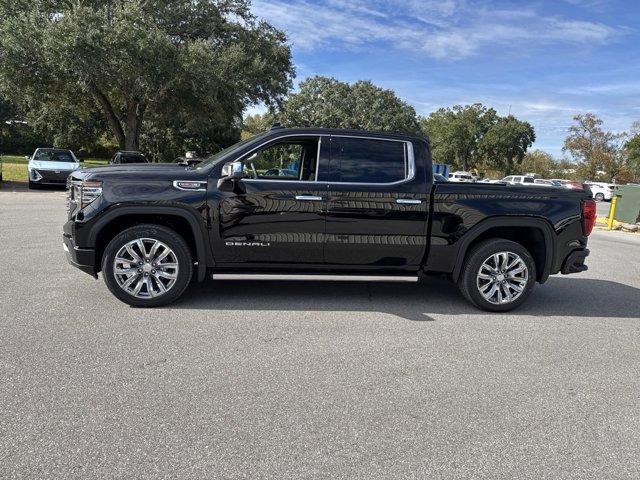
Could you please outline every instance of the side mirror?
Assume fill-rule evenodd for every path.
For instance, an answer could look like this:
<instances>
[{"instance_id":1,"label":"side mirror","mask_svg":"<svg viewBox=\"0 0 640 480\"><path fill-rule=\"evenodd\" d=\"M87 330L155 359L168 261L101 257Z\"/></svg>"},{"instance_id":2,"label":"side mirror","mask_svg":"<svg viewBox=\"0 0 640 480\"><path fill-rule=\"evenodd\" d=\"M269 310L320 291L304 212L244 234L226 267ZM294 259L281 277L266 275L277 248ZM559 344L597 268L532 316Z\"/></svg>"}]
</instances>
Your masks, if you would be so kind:
<instances>
[{"instance_id":1,"label":"side mirror","mask_svg":"<svg viewBox=\"0 0 640 480\"><path fill-rule=\"evenodd\" d=\"M222 178L234 179L238 180L244 177L244 172L243 174L244 167L243 163L239 161L234 161L236 162L231 162L224 165L222 169Z\"/></svg>"},{"instance_id":2,"label":"side mirror","mask_svg":"<svg viewBox=\"0 0 640 480\"><path fill-rule=\"evenodd\" d=\"M235 179L231 177L221 177L217 183L217 187L219 191L228 192L232 192L236 194L242 194L247 192L244 185L239 179Z\"/></svg>"},{"instance_id":3,"label":"side mirror","mask_svg":"<svg viewBox=\"0 0 640 480\"><path fill-rule=\"evenodd\" d=\"M30 161L30 157L29 156L25 156L25 158L27 162Z\"/></svg>"}]
</instances>

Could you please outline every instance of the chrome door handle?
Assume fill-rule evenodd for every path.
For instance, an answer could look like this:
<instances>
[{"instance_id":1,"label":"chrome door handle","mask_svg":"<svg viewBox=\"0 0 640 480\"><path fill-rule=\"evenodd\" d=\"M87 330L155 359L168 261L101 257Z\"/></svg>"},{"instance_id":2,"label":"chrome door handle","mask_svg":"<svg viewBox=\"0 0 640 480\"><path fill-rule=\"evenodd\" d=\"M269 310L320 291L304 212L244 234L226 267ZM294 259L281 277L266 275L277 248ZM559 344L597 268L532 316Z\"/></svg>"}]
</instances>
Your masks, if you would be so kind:
<instances>
[{"instance_id":1,"label":"chrome door handle","mask_svg":"<svg viewBox=\"0 0 640 480\"><path fill-rule=\"evenodd\" d=\"M401 204L408 204L417 205L422 203L422 201L417 199L396 199L396 203Z\"/></svg>"},{"instance_id":2,"label":"chrome door handle","mask_svg":"<svg viewBox=\"0 0 640 480\"><path fill-rule=\"evenodd\" d=\"M324 199L320 196L304 195L298 195L294 197L296 200L305 201L321 201Z\"/></svg>"}]
</instances>

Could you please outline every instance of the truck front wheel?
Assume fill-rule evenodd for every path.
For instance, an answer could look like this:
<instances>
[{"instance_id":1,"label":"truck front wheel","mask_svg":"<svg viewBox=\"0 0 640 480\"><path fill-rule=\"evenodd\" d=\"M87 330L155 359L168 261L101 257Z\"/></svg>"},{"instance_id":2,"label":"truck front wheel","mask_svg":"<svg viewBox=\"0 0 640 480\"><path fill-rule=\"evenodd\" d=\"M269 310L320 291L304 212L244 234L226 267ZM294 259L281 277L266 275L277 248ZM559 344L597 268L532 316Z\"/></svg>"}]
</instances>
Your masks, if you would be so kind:
<instances>
[{"instance_id":1,"label":"truck front wheel","mask_svg":"<svg viewBox=\"0 0 640 480\"><path fill-rule=\"evenodd\" d=\"M163 226L146 224L129 228L116 235L108 244L103 255L102 270L105 282L110 291L123 302L136 307L155 307L165 305L180 297L190 282L193 271L193 260L188 246L183 238L176 232Z\"/></svg>"},{"instance_id":2,"label":"truck front wheel","mask_svg":"<svg viewBox=\"0 0 640 480\"><path fill-rule=\"evenodd\" d=\"M534 260L526 248L516 242L495 238L484 241L473 247L466 257L464 266L458 281L458 285L465 298L478 307L486 311L502 312L511 310L522 304L530 294L535 283L536 275L536 269Z\"/></svg>"}]
</instances>

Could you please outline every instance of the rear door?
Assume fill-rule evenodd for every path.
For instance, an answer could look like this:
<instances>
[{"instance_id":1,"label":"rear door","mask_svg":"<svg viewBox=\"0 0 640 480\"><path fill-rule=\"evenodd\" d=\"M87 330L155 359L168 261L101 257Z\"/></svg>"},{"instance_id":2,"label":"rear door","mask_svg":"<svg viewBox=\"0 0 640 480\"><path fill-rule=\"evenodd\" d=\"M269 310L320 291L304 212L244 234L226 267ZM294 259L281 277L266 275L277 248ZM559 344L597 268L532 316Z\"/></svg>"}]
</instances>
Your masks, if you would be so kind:
<instances>
[{"instance_id":1,"label":"rear door","mask_svg":"<svg viewBox=\"0 0 640 480\"><path fill-rule=\"evenodd\" d=\"M425 169L424 162L416 162L414 143L410 141L382 138L332 135L331 141L329 170L327 174L328 193L325 253L325 263L338 266L358 266L384 270L417 268L425 252L426 224L428 209L428 193L432 180L432 174ZM416 144L427 154L425 142Z\"/></svg>"},{"instance_id":2,"label":"rear door","mask_svg":"<svg viewBox=\"0 0 640 480\"><path fill-rule=\"evenodd\" d=\"M213 249L217 263L226 263L260 265L319 264L323 263L323 253L325 226L324 211L326 204L326 185L316 181L318 163L322 157L321 150L328 149L328 141L321 140L320 136L301 136L284 137L263 144L247 153L241 158L245 163L245 178L241 181L243 192L226 194L219 204L219 234L214 242ZM329 161L327 152L324 162Z\"/></svg>"}]
</instances>

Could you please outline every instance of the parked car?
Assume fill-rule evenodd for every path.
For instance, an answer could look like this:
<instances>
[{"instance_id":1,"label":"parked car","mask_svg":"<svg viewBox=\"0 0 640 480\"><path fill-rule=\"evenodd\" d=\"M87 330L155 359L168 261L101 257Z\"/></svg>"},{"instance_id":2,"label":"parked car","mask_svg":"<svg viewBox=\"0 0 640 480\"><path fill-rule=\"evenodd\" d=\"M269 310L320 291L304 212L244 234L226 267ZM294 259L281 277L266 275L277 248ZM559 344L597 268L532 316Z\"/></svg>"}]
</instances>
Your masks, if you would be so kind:
<instances>
[{"instance_id":1,"label":"parked car","mask_svg":"<svg viewBox=\"0 0 640 480\"><path fill-rule=\"evenodd\" d=\"M570 180L562 179L551 179L552 182L557 182L558 186L562 186L568 189L573 190L584 190L584 187L582 183Z\"/></svg>"},{"instance_id":2,"label":"parked car","mask_svg":"<svg viewBox=\"0 0 640 480\"><path fill-rule=\"evenodd\" d=\"M462 171L457 171L449 174L449 182L473 183L474 181L473 175L471 173Z\"/></svg>"},{"instance_id":3,"label":"parked car","mask_svg":"<svg viewBox=\"0 0 640 480\"><path fill-rule=\"evenodd\" d=\"M297 179L298 173L297 171L289 169L277 168L271 168L263 172L262 177L292 177Z\"/></svg>"},{"instance_id":4,"label":"parked car","mask_svg":"<svg viewBox=\"0 0 640 480\"><path fill-rule=\"evenodd\" d=\"M112 158L109 163L112 164L119 164L142 163L150 163L146 156L141 152L137 151L117 151Z\"/></svg>"},{"instance_id":5,"label":"parked car","mask_svg":"<svg viewBox=\"0 0 640 480\"><path fill-rule=\"evenodd\" d=\"M186 166L190 166L192 167L199 164L200 163L206 159L199 157L187 157L183 156L181 157L177 157L175 160L176 163L180 165Z\"/></svg>"},{"instance_id":6,"label":"parked car","mask_svg":"<svg viewBox=\"0 0 640 480\"><path fill-rule=\"evenodd\" d=\"M600 182L586 181L585 183L591 191L595 200L599 202L604 201L609 201L614 195L614 190L617 185Z\"/></svg>"},{"instance_id":7,"label":"parked car","mask_svg":"<svg viewBox=\"0 0 640 480\"><path fill-rule=\"evenodd\" d=\"M0 152L0 182L3 181L3 162L2 155Z\"/></svg>"},{"instance_id":8,"label":"parked car","mask_svg":"<svg viewBox=\"0 0 640 480\"><path fill-rule=\"evenodd\" d=\"M516 176L508 176L503 178L501 182L507 183L512 185L529 184L534 184L534 177L528 176L518 175L514 175Z\"/></svg>"},{"instance_id":9,"label":"parked car","mask_svg":"<svg viewBox=\"0 0 640 480\"><path fill-rule=\"evenodd\" d=\"M125 165L78 170L71 175L68 218L63 229L63 245L70 263L97 278L100 270L108 288L121 302L140 307L162 306L179 298L194 280L215 279L395 281L416 281L426 274L444 274L457 283L466 300L488 311L507 311L523 303L537 282L544 283L551 274L586 271L587 240L595 221L595 203L588 191L548 190L527 186L433 182L429 140L416 136L343 130L277 128L246 140L214 155L191 170L175 164ZM275 169L284 158L295 163L296 177L263 178L254 164L258 159L263 170L267 161Z\"/></svg>"},{"instance_id":10,"label":"parked car","mask_svg":"<svg viewBox=\"0 0 640 480\"><path fill-rule=\"evenodd\" d=\"M449 180L444 176L438 173L434 173L433 176L434 181L437 182L448 182Z\"/></svg>"},{"instance_id":11,"label":"parked car","mask_svg":"<svg viewBox=\"0 0 640 480\"><path fill-rule=\"evenodd\" d=\"M557 184L550 180L537 178L535 179L534 180L534 185L546 186L553 187L559 186L561 185Z\"/></svg>"},{"instance_id":12,"label":"parked car","mask_svg":"<svg viewBox=\"0 0 640 480\"><path fill-rule=\"evenodd\" d=\"M52 148L37 148L31 157L26 156L27 163L28 189L34 189L41 185L65 185L70 173L80 168L80 161L71 150Z\"/></svg>"}]
</instances>

